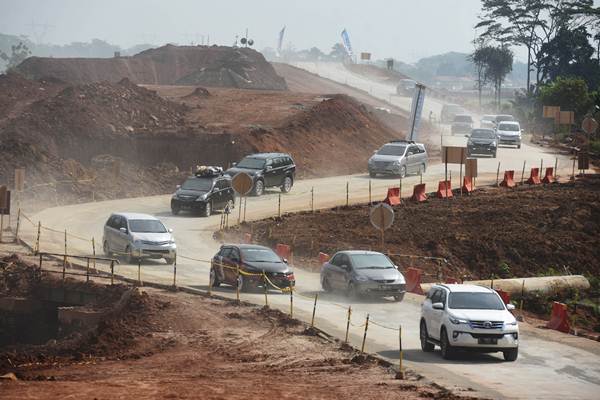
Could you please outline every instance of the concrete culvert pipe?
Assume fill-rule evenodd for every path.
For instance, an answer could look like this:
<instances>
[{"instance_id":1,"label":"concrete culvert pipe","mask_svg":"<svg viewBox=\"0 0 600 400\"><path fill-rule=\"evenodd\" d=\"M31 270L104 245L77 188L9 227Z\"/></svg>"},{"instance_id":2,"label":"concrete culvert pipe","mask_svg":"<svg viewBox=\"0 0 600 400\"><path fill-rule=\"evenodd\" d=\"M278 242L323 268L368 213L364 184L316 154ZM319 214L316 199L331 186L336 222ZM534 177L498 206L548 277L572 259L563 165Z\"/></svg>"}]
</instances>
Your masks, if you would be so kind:
<instances>
[{"instance_id":1,"label":"concrete culvert pipe","mask_svg":"<svg viewBox=\"0 0 600 400\"><path fill-rule=\"evenodd\" d=\"M493 288L502 290L509 293L512 296L520 296L524 284L524 289L525 293L534 292L538 292L546 294L550 294L562 290L572 288L570 289L586 290L590 288L590 283L583 275L569 275L565 276L555 276L541 277L521 278L503 279L493 280L493 284ZM492 284L492 280L478 280L476 281L465 281L464 284L475 284L490 287ZM423 291L427 292L430 288L432 284L421 284Z\"/></svg>"}]
</instances>

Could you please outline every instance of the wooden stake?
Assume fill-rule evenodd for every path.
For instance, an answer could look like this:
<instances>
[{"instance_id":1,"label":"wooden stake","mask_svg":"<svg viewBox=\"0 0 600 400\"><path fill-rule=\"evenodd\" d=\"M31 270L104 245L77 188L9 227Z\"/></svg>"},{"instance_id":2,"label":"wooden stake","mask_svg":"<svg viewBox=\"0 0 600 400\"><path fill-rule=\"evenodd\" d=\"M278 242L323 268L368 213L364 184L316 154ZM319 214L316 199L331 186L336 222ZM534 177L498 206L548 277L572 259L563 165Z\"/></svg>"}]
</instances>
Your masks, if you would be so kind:
<instances>
[{"instance_id":1,"label":"wooden stake","mask_svg":"<svg viewBox=\"0 0 600 400\"><path fill-rule=\"evenodd\" d=\"M369 314L367 314L366 319L364 332L363 339L361 347L361 353L364 353L364 351L367 335L368 328L369 322Z\"/></svg>"},{"instance_id":2,"label":"wooden stake","mask_svg":"<svg viewBox=\"0 0 600 400\"><path fill-rule=\"evenodd\" d=\"M315 327L314 326L314 323L316 311L317 302L318 298L318 294L319 293L315 294L315 297L313 309L311 321L311 328Z\"/></svg>"}]
</instances>

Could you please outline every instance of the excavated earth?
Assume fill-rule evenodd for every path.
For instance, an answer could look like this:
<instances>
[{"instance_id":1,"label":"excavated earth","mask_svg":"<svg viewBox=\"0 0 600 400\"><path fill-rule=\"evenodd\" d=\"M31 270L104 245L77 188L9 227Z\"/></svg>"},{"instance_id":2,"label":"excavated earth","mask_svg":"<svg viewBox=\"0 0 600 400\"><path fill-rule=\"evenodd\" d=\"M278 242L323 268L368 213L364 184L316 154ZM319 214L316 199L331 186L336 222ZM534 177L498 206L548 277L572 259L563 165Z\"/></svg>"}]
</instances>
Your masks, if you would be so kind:
<instances>
[{"instance_id":1,"label":"excavated earth","mask_svg":"<svg viewBox=\"0 0 600 400\"><path fill-rule=\"evenodd\" d=\"M0 349L0 375L7 374L0 382L2 399L35 399L76 397L153 399L157 398L250 399L258 398L305 399L455 399L459 397L438 386L428 384L420 377L408 371L405 380L396 380L388 366L320 336L299 322L278 311L230 301L151 289L135 292L121 313L104 320L93 332L79 333L38 345L13 345ZM14 264L10 273L14 282L17 272L27 276L28 264L12 256ZM94 287L109 301L116 287L80 283ZM76 285L71 280L65 285Z\"/></svg>"}]
</instances>

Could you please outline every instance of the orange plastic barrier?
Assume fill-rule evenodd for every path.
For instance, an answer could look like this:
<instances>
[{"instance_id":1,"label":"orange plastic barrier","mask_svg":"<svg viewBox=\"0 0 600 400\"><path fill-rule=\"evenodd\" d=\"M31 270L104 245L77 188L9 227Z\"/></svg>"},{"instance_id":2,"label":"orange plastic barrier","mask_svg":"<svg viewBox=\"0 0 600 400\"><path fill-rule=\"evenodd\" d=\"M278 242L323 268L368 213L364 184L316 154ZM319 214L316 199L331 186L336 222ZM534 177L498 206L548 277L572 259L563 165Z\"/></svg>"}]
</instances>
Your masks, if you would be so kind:
<instances>
[{"instance_id":1,"label":"orange plastic barrier","mask_svg":"<svg viewBox=\"0 0 600 400\"><path fill-rule=\"evenodd\" d=\"M409 267L405 269L404 275L406 282L406 291L417 294L423 295L424 293L421 287L421 277L422 273L420 269Z\"/></svg>"},{"instance_id":2,"label":"orange plastic barrier","mask_svg":"<svg viewBox=\"0 0 600 400\"><path fill-rule=\"evenodd\" d=\"M495 289L505 304L509 304L510 302L510 294L500 289Z\"/></svg>"},{"instance_id":3,"label":"orange plastic barrier","mask_svg":"<svg viewBox=\"0 0 600 400\"><path fill-rule=\"evenodd\" d=\"M463 179L463 183L462 190L467 193L471 193L474 189L473 188L473 178L471 177L465 176Z\"/></svg>"},{"instance_id":4,"label":"orange plastic barrier","mask_svg":"<svg viewBox=\"0 0 600 400\"><path fill-rule=\"evenodd\" d=\"M530 174L530 178L525 182L528 184L533 184L533 185L537 184L541 184L541 182L539 174L540 173L539 168L532 168Z\"/></svg>"},{"instance_id":5,"label":"orange plastic barrier","mask_svg":"<svg viewBox=\"0 0 600 400\"><path fill-rule=\"evenodd\" d=\"M281 244L277 244L276 247L275 252L282 258L286 259L290 259L291 255L291 248L289 245Z\"/></svg>"},{"instance_id":6,"label":"orange plastic barrier","mask_svg":"<svg viewBox=\"0 0 600 400\"><path fill-rule=\"evenodd\" d=\"M323 264L330 260L330 256L328 254L321 252L319 252L318 259L319 259L319 263Z\"/></svg>"},{"instance_id":7,"label":"orange plastic barrier","mask_svg":"<svg viewBox=\"0 0 600 400\"><path fill-rule=\"evenodd\" d=\"M448 198L453 197L451 185L451 181L440 181L438 185L438 190L435 195L439 198Z\"/></svg>"},{"instance_id":8,"label":"orange plastic barrier","mask_svg":"<svg viewBox=\"0 0 600 400\"><path fill-rule=\"evenodd\" d=\"M568 317L567 308L566 304L561 303L557 302L553 302L552 312L551 316L551 320L547 323L546 327L552 329L557 330L561 332L568 333L570 332L570 325Z\"/></svg>"},{"instance_id":9,"label":"orange plastic barrier","mask_svg":"<svg viewBox=\"0 0 600 400\"><path fill-rule=\"evenodd\" d=\"M244 243L249 244L253 243L252 242L252 235L249 233L245 233L244 236Z\"/></svg>"},{"instance_id":10,"label":"orange plastic barrier","mask_svg":"<svg viewBox=\"0 0 600 400\"><path fill-rule=\"evenodd\" d=\"M386 199L383 201L391 206L393 206L401 204L400 194L400 190L399 187L395 187L391 188L388 188Z\"/></svg>"},{"instance_id":11,"label":"orange plastic barrier","mask_svg":"<svg viewBox=\"0 0 600 400\"><path fill-rule=\"evenodd\" d=\"M414 186L413 190L413 194L411 198L412 201L421 202L425 201L427 200L427 196L425 192L425 184L419 184Z\"/></svg>"},{"instance_id":12,"label":"orange plastic barrier","mask_svg":"<svg viewBox=\"0 0 600 400\"><path fill-rule=\"evenodd\" d=\"M554 175L554 168L552 167L547 167L545 171L545 175L542 181L543 183L548 184L554 183L556 182L556 178Z\"/></svg>"},{"instance_id":13,"label":"orange plastic barrier","mask_svg":"<svg viewBox=\"0 0 600 400\"><path fill-rule=\"evenodd\" d=\"M500 186L509 188L513 188L517 185L516 184L514 180L514 170L508 170L504 172L504 178L502 182L501 181Z\"/></svg>"}]
</instances>

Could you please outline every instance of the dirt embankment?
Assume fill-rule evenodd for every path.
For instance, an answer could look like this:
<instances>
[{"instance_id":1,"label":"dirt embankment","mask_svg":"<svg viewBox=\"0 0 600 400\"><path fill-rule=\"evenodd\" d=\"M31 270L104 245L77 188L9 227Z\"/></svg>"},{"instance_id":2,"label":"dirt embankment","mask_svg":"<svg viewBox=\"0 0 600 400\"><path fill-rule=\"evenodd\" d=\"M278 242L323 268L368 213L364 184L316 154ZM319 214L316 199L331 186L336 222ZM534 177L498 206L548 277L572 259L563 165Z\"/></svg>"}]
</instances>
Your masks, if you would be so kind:
<instances>
[{"instance_id":1,"label":"dirt embankment","mask_svg":"<svg viewBox=\"0 0 600 400\"><path fill-rule=\"evenodd\" d=\"M67 82L78 84L104 81L117 82L124 78L140 84L187 85L269 90L286 90L287 86L284 79L278 76L272 66L266 61L261 53L248 48L237 48L222 46L181 46L167 45L159 48L147 50L131 57L101 58L53 58L29 57L16 68L19 72L32 79L51 77Z\"/></svg>"},{"instance_id":2,"label":"dirt embankment","mask_svg":"<svg viewBox=\"0 0 600 400\"><path fill-rule=\"evenodd\" d=\"M345 399L455 399L459 397L441 388L426 383L408 370L404 380L396 380L385 364L315 335L315 331L275 310L204 297L147 289L133 295L122 312L102 322L94 332L79 333L38 345L14 345L0 350L0 375L13 372L17 380L0 379L0 389L3 399L41 399L73 396L95 398L124 398L148 399L165 398L242 399L274 398ZM116 287L80 283L104 294L116 292Z\"/></svg>"},{"instance_id":3,"label":"dirt embankment","mask_svg":"<svg viewBox=\"0 0 600 400\"><path fill-rule=\"evenodd\" d=\"M458 278L488 279L492 276L501 277L523 277L565 273L565 268L571 273L597 277L600 273L600 248L597 243L600 232L600 177L594 176L571 183L540 187L525 187L514 190L498 189L484 189L476 191L473 195L451 200L431 199L422 205L408 202L396 207L396 222L386 233L386 250L393 254L441 257L449 260L449 266L443 265L444 276ZM369 223L369 209L366 205L315 212L286 215L280 220L264 220L242 227L243 232L252 230L254 241L267 244L285 243L294 245L294 254L316 260L318 250L331 254L344 249L367 249L380 250L380 235ZM436 277L438 265L434 262L396 257L397 265L422 267L432 277Z\"/></svg>"},{"instance_id":4,"label":"dirt embankment","mask_svg":"<svg viewBox=\"0 0 600 400\"><path fill-rule=\"evenodd\" d=\"M204 164L227 166L247 154L255 152L278 151L291 153L298 165L298 177L321 176L362 171L372 150L400 134L379 122L377 111L343 95L320 96L288 92L193 88L182 86L157 86L141 87L124 78L117 83L101 82L79 85L73 85L58 81L31 81L15 74L0 77L0 85L6 89L0 93L0 122L0 148L5 156L0 161L0 182L12 184L14 167L26 167L27 188L34 188L23 198L44 200L59 204L121 197L151 195L171 191L193 165Z\"/></svg>"}]
</instances>

